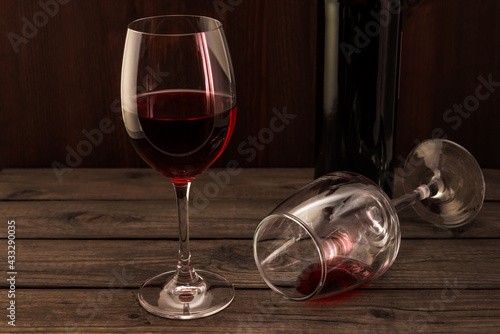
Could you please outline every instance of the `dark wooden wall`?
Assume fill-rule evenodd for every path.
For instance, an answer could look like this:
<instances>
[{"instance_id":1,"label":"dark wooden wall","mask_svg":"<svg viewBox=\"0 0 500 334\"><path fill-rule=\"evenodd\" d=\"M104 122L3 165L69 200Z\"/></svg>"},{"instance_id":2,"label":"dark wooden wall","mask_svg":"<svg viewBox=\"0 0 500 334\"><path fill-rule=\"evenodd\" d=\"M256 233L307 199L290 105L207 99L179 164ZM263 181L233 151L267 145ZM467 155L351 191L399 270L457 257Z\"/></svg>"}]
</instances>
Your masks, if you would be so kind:
<instances>
[{"instance_id":1,"label":"dark wooden wall","mask_svg":"<svg viewBox=\"0 0 500 334\"><path fill-rule=\"evenodd\" d=\"M500 168L500 127L500 0L407 0L403 18L403 42L401 62L400 96L397 129L397 154L406 154L417 141L432 137L444 137L457 142L469 149L483 167ZM496 83L496 87L490 87L491 92L483 87L477 90L482 83L478 78L491 79Z\"/></svg>"},{"instance_id":2,"label":"dark wooden wall","mask_svg":"<svg viewBox=\"0 0 500 334\"><path fill-rule=\"evenodd\" d=\"M130 145L123 129L118 106L122 53L127 23L140 17L162 14L186 13L212 16L223 20L235 67L238 95L238 121L234 135L226 151L216 164L222 167L228 160L237 160L242 167L310 167L314 164L316 1L294 0L42 0L42 3L61 3L56 7L48 7L46 16L38 0L1 0L0 31L0 167L49 167L55 162L72 167L131 167L144 165ZM446 113L454 104L473 103L480 76L500 83L500 0L407 0L404 12L400 99L398 116L397 155L406 155L415 140L422 140L431 136L447 136L468 148L484 167L500 167L500 156L496 147L500 142L499 122L500 90L499 84L471 113ZM263 129L268 127L276 112L285 110L289 114L296 115L283 130L268 137ZM110 120L101 141L88 147L84 132L99 128L100 122ZM81 151L81 159L66 156L70 150ZM252 144L252 137L259 137L266 143ZM34 23L34 18L39 26L29 30L26 22ZM13 34L27 39L12 43Z\"/></svg>"}]
</instances>

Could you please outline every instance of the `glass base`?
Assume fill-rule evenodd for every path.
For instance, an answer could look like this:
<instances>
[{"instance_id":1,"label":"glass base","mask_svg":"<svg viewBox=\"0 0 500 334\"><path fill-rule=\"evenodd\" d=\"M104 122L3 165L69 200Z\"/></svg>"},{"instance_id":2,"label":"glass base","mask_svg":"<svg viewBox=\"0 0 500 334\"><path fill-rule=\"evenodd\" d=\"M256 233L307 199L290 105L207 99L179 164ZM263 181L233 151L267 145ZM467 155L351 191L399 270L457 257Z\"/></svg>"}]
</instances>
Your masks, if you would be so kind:
<instances>
[{"instance_id":1,"label":"glass base","mask_svg":"<svg viewBox=\"0 0 500 334\"><path fill-rule=\"evenodd\" d=\"M199 277L197 284L185 285L177 284L177 271L172 271L160 274L149 279L144 283L140 289L138 297L140 304L149 312L161 317L173 319L193 319L200 318L212 315L224 309L231 303L234 298L235 292L233 285L223 277L217 274L211 272L200 270L196 270Z\"/></svg>"},{"instance_id":2,"label":"glass base","mask_svg":"<svg viewBox=\"0 0 500 334\"><path fill-rule=\"evenodd\" d=\"M434 184L435 195L414 204L415 211L423 218L441 228L455 228L467 224L475 218L482 206L485 194L485 186L482 171L474 158L465 148L451 141L442 139L436 139L423 141L411 152L406 161L403 173L405 192L411 192L422 184Z\"/></svg>"}]
</instances>

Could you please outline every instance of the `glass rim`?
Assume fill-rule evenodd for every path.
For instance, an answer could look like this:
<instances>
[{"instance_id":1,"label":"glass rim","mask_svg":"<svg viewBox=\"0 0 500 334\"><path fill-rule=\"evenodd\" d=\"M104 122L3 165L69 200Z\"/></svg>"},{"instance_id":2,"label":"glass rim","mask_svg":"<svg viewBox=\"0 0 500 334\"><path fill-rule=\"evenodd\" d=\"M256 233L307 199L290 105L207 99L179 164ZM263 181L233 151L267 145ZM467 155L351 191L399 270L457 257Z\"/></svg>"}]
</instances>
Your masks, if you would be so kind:
<instances>
[{"instance_id":1,"label":"glass rim","mask_svg":"<svg viewBox=\"0 0 500 334\"><path fill-rule=\"evenodd\" d=\"M269 215L262 220L256 229L254 236L253 243L254 259L259 272L266 283L273 291L290 300L297 301L304 301L309 300L316 296L322 289L325 283L326 277L326 264L324 251L318 238L314 231L310 229L307 224L297 217L288 213L280 212L276 212ZM273 284L263 269L257 254L257 237L262 227L272 219L276 219L278 218L284 218L298 225L310 236L315 248L315 250L320 260L321 266L321 271L320 280L315 290L311 293L302 297L293 297L288 295Z\"/></svg>"},{"instance_id":2,"label":"glass rim","mask_svg":"<svg viewBox=\"0 0 500 334\"><path fill-rule=\"evenodd\" d=\"M131 22L127 26L127 30L137 33L145 35L156 36L189 36L206 33L222 29L223 25L222 22L214 18L207 16L200 15L178 14L170 14L166 15L158 15L139 18ZM158 33L143 31L139 29L132 28L132 26L140 22L148 21L152 21L153 19L168 18L183 18L196 18L214 22L216 25L216 27L212 29L207 29L203 31L196 32L182 33Z\"/></svg>"}]
</instances>

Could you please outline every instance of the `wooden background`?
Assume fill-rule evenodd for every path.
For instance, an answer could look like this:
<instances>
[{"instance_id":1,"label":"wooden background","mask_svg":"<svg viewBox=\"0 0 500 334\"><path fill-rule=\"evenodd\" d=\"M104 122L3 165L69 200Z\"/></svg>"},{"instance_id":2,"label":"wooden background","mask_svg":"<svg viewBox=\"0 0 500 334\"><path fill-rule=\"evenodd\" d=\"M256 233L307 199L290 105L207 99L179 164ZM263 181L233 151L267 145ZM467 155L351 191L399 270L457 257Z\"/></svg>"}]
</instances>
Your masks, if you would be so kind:
<instances>
[{"instance_id":1,"label":"wooden background","mask_svg":"<svg viewBox=\"0 0 500 334\"><path fill-rule=\"evenodd\" d=\"M162 14L185 13L212 16L223 20L235 68L239 105L238 122L232 141L216 166L222 166L233 158L243 167L310 167L314 165L316 1L296 0L44 0L40 3L59 3L49 8L46 16L38 0L2 0L0 14L0 125L0 167L49 167L55 162L72 167L135 167L144 165L128 142L117 111L123 46L127 23L139 17ZM465 115L445 120L446 110L457 104L472 101L481 76L500 83L500 0L406 0L403 15L403 40L396 157L407 155L414 142L432 136L447 137L465 146L476 156L482 167L500 168L500 158L497 147L500 142L499 123L500 87L491 87L491 94ZM238 151L238 147L249 149L251 140L274 118L273 109L284 110L297 116L270 141L259 147L256 158ZM89 148L81 145L86 138L82 131L96 129L105 117L111 120L112 130L103 136L102 142ZM67 161L68 150L79 150L86 153L82 158ZM15 48L9 39L14 34L27 38ZM35 18L40 26L29 31L26 22L33 23Z\"/></svg>"}]
</instances>

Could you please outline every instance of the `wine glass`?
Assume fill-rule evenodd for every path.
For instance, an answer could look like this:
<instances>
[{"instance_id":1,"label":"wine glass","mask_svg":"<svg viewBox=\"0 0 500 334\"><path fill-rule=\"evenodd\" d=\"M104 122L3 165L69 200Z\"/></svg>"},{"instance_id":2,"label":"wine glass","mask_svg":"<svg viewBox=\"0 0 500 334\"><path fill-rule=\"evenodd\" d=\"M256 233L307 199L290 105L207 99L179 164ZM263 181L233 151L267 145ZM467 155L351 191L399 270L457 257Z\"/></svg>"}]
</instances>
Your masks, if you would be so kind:
<instances>
[{"instance_id":1,"label":"wine glass","mask_svg":"<svg viewBox=\"0 0 500 334\"><path fill-rule=\"evenodd\" d=\"M393 264L398 252L401 238L400 227L397 212L410 205L425 219L442 228L455 228L470 222L480 210L484 199L485 187L481 169L471 154L459 145L447 140L426 140L416 147L407 158L402 175L406 194L392 201L374 182L356 173L340 172L328 174L311 182L278 205L257 227L254 238L254 257L261 275L272 289L288 299L300 301L337 294L355 288L380 276Z\"/></svg>"},{"instance_id":2,"label":"wine glass","mask_svg":"<svg viewBox=\"0 0 500 334\"><path fill-rule=\"evenodd\" d=\"M228 306L234 298L234 289L231 283L221 276L212 272L193 269L189 246L189 224L188 205L191 182L217 159L226 147L234 129L236 116L236 102L235 83L230 55L221 23L210 17L176 15L142 18L129 24L125 44L122 69L121 90L123 119L127 133L134 148L149 165L171 180L175 191L179 226L179 256L176 270L159 274L147 280L140 289L138 297L140 303L147 311L162 317L178 319L192 319L211 315Z\"/></svg>"}]
</instances>

